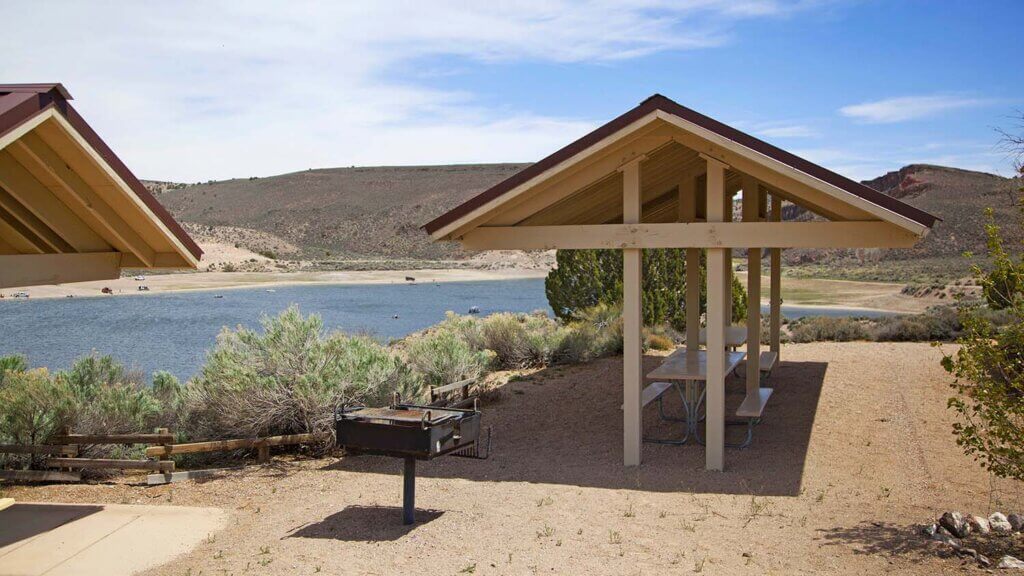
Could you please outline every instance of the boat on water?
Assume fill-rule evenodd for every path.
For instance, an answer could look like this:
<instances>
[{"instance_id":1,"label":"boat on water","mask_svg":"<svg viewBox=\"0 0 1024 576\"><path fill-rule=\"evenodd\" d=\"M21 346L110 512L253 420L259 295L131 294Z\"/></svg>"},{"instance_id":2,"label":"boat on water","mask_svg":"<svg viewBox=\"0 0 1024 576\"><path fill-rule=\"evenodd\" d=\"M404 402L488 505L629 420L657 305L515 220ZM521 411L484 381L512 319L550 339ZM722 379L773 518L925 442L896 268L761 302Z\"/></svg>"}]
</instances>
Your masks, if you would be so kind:
<instances>
[{"instance_id":1,"label":"boat on water","mask_svg":"<svg viewBox=\"0 0 1024 576\"><path fill-rule=\"evenodd\" d=\"M477 306L471 306L468 311L469 314L479 314L481 309Z\"/></svg>"},{"instance_id":2,"label":"boat on water","mask_svg":"<svg viewBox=\"0 0 1024 576\"><path fill-rule=\"evenodd\" d=\"M137 288L138 291L148 291L150 290L148 286L146 285L139 285Z\"/></svg>"}]
</instances>

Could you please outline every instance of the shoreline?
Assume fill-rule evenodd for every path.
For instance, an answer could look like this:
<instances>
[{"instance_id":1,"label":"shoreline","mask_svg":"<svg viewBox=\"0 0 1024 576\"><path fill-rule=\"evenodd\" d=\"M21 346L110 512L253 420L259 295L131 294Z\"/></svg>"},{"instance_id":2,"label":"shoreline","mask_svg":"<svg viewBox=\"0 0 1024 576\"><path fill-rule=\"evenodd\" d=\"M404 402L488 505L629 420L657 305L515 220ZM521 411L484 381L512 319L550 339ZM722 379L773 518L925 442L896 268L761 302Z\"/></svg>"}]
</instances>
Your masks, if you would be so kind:
<instances>
[{"instance_id":1,"label":"shoreline","mask_svg":"<svg viewBox=\"0 0 1024 576\"><path fill-rule=\"evenodd\" d=\"M212 292L228 290L268 288L304 285L372 285L411 284L407 277L415 278L415 283L465 282L528 279L546 277L547 270L517 269L512 268L499 270L465 269L359 271L301 272L194 272L151 275L140 281L128 276L112 280L83 282L71 284L34 286L1 291L4 300L13 299L12 294L19 292L29 293L30 299L81 298L140 296L185 292ZM104 294L100 291L108 286L114 294ZM148 291L138 291L140 285L149 287Z\"/></svg>"},{"instance_id":2,"label":"shoreline","mask_svg":"<svg viewBox=\"0 0 1024 576\"><path fill-rule=\"evenodd\" d=\"M495 281L545 278L547 269L507 268L494 270L482 269L453 268L449 269L426 269L361 271L251 272L191 272L150 275L140 282L131 277L62 285L46 285L0 291L6 300L13 300L12 295L17 292L28 292L30 299L87 298L122 296L142 296L186 292L213 292L244 289L273 289L279 287L307 285L382 285L409 284L407 277L415 278L416 283ZM907 314L921 313L932 302L900 294L900 284L866 283L845 280L791 279L783 278L783 302L785 307L797 307L807 309L861 311L868 313ZM821 301L828 296L841 301L833 303ZM100 293L105 286L115 292L109 295ZM149 286L149 291L138 291L140 285ZM879 302L878 306L866 306L866 302ZM769 304L763 298L762 305Z\"/></svg>"}]
</instances>

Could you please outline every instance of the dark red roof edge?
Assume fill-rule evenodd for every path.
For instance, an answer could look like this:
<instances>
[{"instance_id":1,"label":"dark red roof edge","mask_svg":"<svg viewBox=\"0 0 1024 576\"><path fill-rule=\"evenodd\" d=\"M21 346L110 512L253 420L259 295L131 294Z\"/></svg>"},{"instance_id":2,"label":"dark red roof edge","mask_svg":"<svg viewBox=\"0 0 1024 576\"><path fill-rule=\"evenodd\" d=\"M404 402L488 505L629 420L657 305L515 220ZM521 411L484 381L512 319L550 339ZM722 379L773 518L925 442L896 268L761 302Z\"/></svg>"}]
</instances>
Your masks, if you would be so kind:
<instances>
[{"instance_id":1,"label":"dark red roof edge","mask_svg":"<svg viewBox=\"0 0 1024 576\"><path fill-rule=\"evenodd\" d=\"M927 227L931 228L939 218L876 190L845 177L681 105L670 99L656 93L632 109L550 155L522 170L424 225L422 229L431 234L591 146L632 123L657 110L672 114L843 190Z\"/></svg>"},{"instance_id":2,"label":"dark red roof edge","mask_svg":"<svg viewBox=\"0 0 1024 576\"><path fill-rule=\"evenodd\" d=\"M68 92L59 84L20 84L14 85L0 84L0 94L25 93L26 97L7 109L0 108L0 137L48 108L55 107L86 141L172 233L197 260L201 258L203 251L164 207L156 199L70 104L64 96Z\"/></svg>"}]
</instances>

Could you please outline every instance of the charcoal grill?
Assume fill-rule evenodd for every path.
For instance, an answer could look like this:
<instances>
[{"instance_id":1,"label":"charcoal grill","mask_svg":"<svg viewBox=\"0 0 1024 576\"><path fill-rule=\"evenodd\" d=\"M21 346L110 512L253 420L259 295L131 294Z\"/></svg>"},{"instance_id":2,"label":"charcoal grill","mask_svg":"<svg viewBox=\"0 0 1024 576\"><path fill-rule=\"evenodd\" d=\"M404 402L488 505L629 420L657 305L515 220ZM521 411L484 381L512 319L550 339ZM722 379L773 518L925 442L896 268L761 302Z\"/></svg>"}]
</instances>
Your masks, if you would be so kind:
<instances>
[{"instance_id":1,"label":"charcoal grill","mask_svg":"<svg viewBox=\"0 0 1024 576\"><path fill-rule=\"evenodd\" d=\"M483 459L489 457L490 429L487 430L485 445L481 446L480 412L475 408L465 409L397 403L386 408L358 407L346 407L335 413L337 444L353 454L372 454L404 458L403 497L403 523L407 525L414 523L416 460L430 460L445 455Z\"/></svg>"}]
</instances>

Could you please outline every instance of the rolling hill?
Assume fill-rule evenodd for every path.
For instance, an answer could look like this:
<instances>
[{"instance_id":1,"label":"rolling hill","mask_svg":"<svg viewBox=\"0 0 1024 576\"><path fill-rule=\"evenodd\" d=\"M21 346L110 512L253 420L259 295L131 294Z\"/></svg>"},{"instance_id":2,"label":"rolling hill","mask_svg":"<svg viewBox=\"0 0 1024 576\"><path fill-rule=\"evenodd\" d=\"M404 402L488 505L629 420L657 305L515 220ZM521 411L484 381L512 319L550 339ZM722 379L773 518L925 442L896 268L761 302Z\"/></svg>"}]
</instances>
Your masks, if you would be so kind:
<instances>
[{"instance_id":1,"label":"rolling hill","mask_svg":"<svg viewBox=\"0 0 1024 576\"><path fill-rule=\"evenodd\" d=\"M254 229L280 238L284 243L297 247L296 253L283 255L308 259L445 259L466 257L455 245L431 243L419 226L521 169L524 164L491 164L399 167L364 167L317 169L264 178L238 179L194 185L162 192L157 197L179 220L213 227L228 226Z\"/></svg>"},{"instance_id":2,"label":"rolling hill","mask_svg":"<svg viewBox=\"0 0 1024 576\"><path fill-rule=\"evenodd\" d=\"M459 259L471 257L453 244L432 244L418 226L521 169L525 164L466 165L394 167L360 167L311 170L264 178L238 179L186 186L152 182L150 186L178 219L259 253L273 252L275 256L309 260L436 260ZM925 240L913 249L884 251L816 250L787 250L787 262L805 267L883 269L882 276L891 275L892 269L943 271L965 251L984 253L984 212L991 206L1011 245L1019 247L1023 235L1011 203L1015 193L1022 185L1021 179L1009 179L985 173L931 165L910 165L864 183L944 219ZM796 206L786 209L786 219L809 218ZM255 231L241 236L239 229Z\"/></svg>"}]
</instances>

